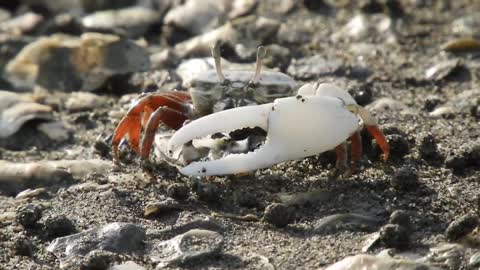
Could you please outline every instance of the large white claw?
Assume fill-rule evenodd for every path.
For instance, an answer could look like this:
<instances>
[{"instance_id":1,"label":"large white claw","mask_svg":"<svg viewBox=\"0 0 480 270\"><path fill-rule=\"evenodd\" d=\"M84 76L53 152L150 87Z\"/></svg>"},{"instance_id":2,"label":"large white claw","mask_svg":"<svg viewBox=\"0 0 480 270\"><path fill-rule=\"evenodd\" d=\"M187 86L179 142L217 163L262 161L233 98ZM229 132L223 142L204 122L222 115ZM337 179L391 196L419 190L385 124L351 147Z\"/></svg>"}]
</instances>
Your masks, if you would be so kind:
<instances>
[{"instance_id":1,"label":"large white claw","mask_svg":"<svg viewBox=\"0 0 480 270\"><path fill-rule=\"evenodd\" d=\"M218 112L195 120L184 126L173 135L168 144L168 149L169 153L172 153L184 144L194 139L220 132L227 132L236 130L241 128L252 127L259 127L265 130L268 130L268 118L272 108L273 104L263 104L265 105L253 106L247 106Z\"/></svg>"},{"instance_id":2,"label":"large white claw","mask_svg":"<svg viewBox=\"0 0 480 270\"><path fill-rule=\"evenodd\" d=\"M246 154L233 154L217 160L202 162L194 162L179 171L184 174L198 176L235 174L268 167L281 162L298 159L318 154L332 149L344 141L359 128L358 117L345 107L345 102L336 97L320 96L298 96L278 99L272 104L238 108L213 114L194 121L181 129L172 138L171 146L177 146L188 141L197 136L204 136L215 132L226 131L252 126L259 126L267 130L267 137L264 145L257 150ZM260 112L260 119L247 119L253 117L253 111Z\"/></svg>"}]
</instances>

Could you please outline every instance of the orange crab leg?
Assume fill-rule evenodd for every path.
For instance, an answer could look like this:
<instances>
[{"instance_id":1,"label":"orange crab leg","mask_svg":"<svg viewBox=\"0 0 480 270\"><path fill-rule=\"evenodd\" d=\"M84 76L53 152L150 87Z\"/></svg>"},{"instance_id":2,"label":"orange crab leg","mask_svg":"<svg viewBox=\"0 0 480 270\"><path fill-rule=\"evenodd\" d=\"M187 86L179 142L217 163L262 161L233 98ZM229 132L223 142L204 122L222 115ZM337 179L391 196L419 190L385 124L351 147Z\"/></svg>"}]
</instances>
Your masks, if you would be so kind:
<instances>
[{"instance_id":1,"label":"orange crab leg","mask_svg":"<svg viewBox=\"0 0 480 270\"><path fill-rule=\"evenodd\" d=\"M343 173L347 167L347 150L346 143L343 143L335 147L336 155L336 168L341 172L339 173Z\"/></svg>"},{"instance_id":2,"label":"orange crab leg","mask_svg":"<svg viewBox=\"0 0 480 270\"><path fill-rule=\"evenodd\" d=\"M356 170L358 162L361 160L362 150L362 141L361 136L359 131L357 131L350 137L351 141L351 169L353 173Z\"/></svg>"},{"instance_id":3,"label":"orange crab leg","mask_svg":"<svg viewBox=\"0 0 480 270\"><path fill-rule=\"evenodd\" d=\"M160 107L168 107L178 111L186 111L187 107L186 102L192 99L188 93L176 92L170 92L162 94L154 94L148 95L138 100L129 110L117 126L112 139L112 147L115 161L118 162L118 145L125 135L128 134L129 138L129 143L133 150L139 155L142 154L139 147L142 122L146 122L154 110ZM175 126L183 124L183 120L182 122L175 125Z\"/></svg>"},{"instance_id":4,"label":"orange crab leg","mask_svg":"<svg viewBox=\"0 0 480 270\"><path fill-rule=\"evenodd\" d=\"M389 157L389 153L390 149L389 150L389 145L384 135L377 125L367 125L366 127L368 131L374 138L381 149L383 153L383 161L387 161Z\"/></svg>"},{"instance_id":5,"label":"orange crab leg","mask_svg":"<svg viewBox=\"0 0 480 270\"><path fill-rule=\"evenodd\" d=\"M187 113L182 112L172 109L168 107L160 107L152 114L147 123L143 139L142 141L141 154L142 159L148 159L150 153L154 138L156 130L161 123L163 123L168 126L176 130L180 128L185 121L189 118Z\"/></svg>"},{"instance_id":6,"label":"orange crab leg","mask_svg":"<svg viewBox=\"0 0 480 270\"><path fill-rule=\"evenodd\" d=\"M181 102L189 101L191 100L191 96L189 93L183 92L171 91L173 92L168 92L164 94L163 95Z\"/></svg>"}]
</instances>

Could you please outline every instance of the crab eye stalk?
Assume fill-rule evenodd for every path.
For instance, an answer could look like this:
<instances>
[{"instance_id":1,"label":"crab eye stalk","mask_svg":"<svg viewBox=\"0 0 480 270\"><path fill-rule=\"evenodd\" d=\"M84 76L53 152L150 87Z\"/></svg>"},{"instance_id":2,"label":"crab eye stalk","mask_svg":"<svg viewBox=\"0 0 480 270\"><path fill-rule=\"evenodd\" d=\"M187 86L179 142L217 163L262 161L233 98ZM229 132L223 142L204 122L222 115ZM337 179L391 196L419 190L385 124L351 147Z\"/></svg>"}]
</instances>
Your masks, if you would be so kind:
<instances>
[{"instance_id":1,"label":"crab eye stalk","mask_svg":"<svg viewBox=\"0 0 480 270\"><path fill-rule=\"evenodd\" d=\"M267 49L263 46L259 46L257 50L257 55L255 72L254 77L251 79L250 84L254 84L258 83L259 77L260 79L261 67L262 67L263 59L265 59L267 55Z\"/></svg>"},{"instance_id":2,"label":"crab eye stalk","mask_svg":"<svg viewBox=\"0 0 480 270\"><path fill-rule=\"evenodd\" d=\"M212 48L211 53L212 51L212 57L214 58L216 71L218 79L219 79L220 83L224 83L225 82L225 78L222 71L221 65L221 61L220 44L218 41Z\"/></svg>"}]
</instances>

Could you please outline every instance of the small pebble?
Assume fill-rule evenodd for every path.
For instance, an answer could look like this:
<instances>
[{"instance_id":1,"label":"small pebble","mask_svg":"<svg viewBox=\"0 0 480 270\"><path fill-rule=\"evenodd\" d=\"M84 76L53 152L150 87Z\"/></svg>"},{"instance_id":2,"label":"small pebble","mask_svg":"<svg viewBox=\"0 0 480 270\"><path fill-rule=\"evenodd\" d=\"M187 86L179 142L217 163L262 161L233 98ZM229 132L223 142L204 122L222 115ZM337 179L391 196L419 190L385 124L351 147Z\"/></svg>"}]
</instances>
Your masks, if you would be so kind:
<instances>
[{"instance_id":1,"label":"small pebble","mask_svg":"<svg viewBox=\"0 0 480 270\"><path fill-rule=\"evenodd\" d=\"M368 14L383 13L385 6L380 2L376 0L368 0L364 1L360 1L360 6L359 8L363 13Z\"/></svg>"},{"instance_id":2,"label":"small pebble","mask_svg":"<svg viewBox=\"0 0 480 270\"><path fill-rule=\"evenodd\" d=\"M480 141L471 141L465 143L459 147L456 148L450 152L445 161L445 167L452 169L455 173L459 173L464 172L465 168L473 167L474 168L478 168L480 165Z\"/></svg>"},{"instance_id":3,"label":"small pebble","mask_svg":"<svg viewBox=\"0 0 480 270\"><path fill-rule=\"evenodd\" d=\"M193 184L192 188L193 192L197 195L200 200L208 202L215 202L219 200L220 198L220 192L217 186L214 185L203 180L198 180Z\"/></svg>"},{"instance_id":4,"label":"small pebble","mask_svg":"<svg viewBox=\"0 0 480 270\"><path fill-rule=\"evenodd\" d=\"M405 137L399 134L392 134L388 135L385 135L385 136L390 147L390 157L400 159L404 157L405 155L409 154L409 144ZM380 148L376 142L374 142L373 149L377 156L379 156L382 152Z\"/></svg>"},{"instance_id":5,"label":"small pebble","mask_svg":"<svg viewBox=\"0 0 480 270\"><path fill-rule=\"evenodd\" d=\"M70 235L76 232L76 229L74 224L71 220L66 217L62 215L57 215L59 216L48 217L43 223L44 230L46 235L49 239L53 239L59 237Z\"/></svg>"},{"instance_id":6,"label":"small pebble","mask_svg":"<svg viewBox=\"0 0 480 270\"><path fill-rule=\"evenodd\" d=\"M325 12L329 10L330 8L330 7L325 1L321 0L303 0L303 4L308 10L316 12Z\"/></svg>"},{"instance_id":7,"label":"small pebble","mask_svg":"<svg viewBox=\"0 0 480 270\"><path fill-rule=\"evenodd\" d=\"M470 213L456 219L450 223L445 232L446 238L450 241L454 241L458 240L464 236L465 236L474 230L480 223L479 218L476 214Z\"/></svg>"},{"instance_id":8,"label":"small pebble","mask_svg":"<svg viewBox=\"0 0 480 270\"><path fill-rule=\"evenodd\" d=\"M265 221L279 228L285 227L290 223L292 222L294 218L294 214L291 208L288 206L284 204L278 203L272 203L266 207L263 218Z\"/></svg>"},{"instance_id":9,"label":"small pebble","mask_svg":"<svg viewBox=\"0 0 480 270\"><path fill-rule=\"evenodd\" d=\"M351 91L351 94L355 100L359 105L364 106L372 102L372 97L373 97L371 88L367 86L363 86L358 89L353 89L356 91Z\"/></svg>"},{"instance_id":10,"label":"small pebble","mask_svg":"<svg viewBox=\"0 0 480 270\"><path fill-rule=\"evenodd\" d=\"M410 214L408 211L402 210L395 210L390 216L389 223L392 224L396 224L406 228L410 228L412 225L411 221Z\"/></svg>"},{"instance_id":11,"label":"small pebble","mask_svg":"<svg viewBox=\"0 0 480 270\"><path fill-rule=\"evenodd\" d=\"M432 112L438 105L442 103L442 101L439 97L435 96L428 96L424 102L424 109L428 112Z\"/></svg>"},{"instance_id":12,"label":"small pebble","mask_svg":"<svg viewBox=\"0 0 480 270\"><path fill-rule=\"evenodd\" d=\"M35 227L42 216L42 211L41 207L37 205L29 204L30 205L23 206L17 209L17 214L16 218L19 224L21 224L24 228L29 229L31 229Z\"/></svg>"},{"instance_id":13,"label":"small pebble","mask_svg":"<svg viewBox=\"0 0 480 270\"><path fill-rule=\"evenodd\" d=\"M397 190L404 191L409 191L414 190L419 186L418 179L418 175L415 169L411 167L405 166L397 170L394 174L391 181L392 186Z\"/></svg>"},{"instance_id":14,"label":"small pebble","mask_svg":"<svg viewBox=\"0 0 480 270\"><path fill-rule=\"evenodd\" d=\"M206 257L215 255L221 252L224 241L224 237L217 232L213 231L197 229L194 229L177 236L169 240L160 242L160 243L152 248L149 255L152 261L158 262L157 269L160 269L171 265L185 262L189 260L197 259L201 260Z\"/></svg>"},{"instance_id":15,"label":"small pebble","mask_svg":"<svg viewBox=\"0 0 480 270\"><path fill-rule=\"evenodd\" d=\"M35 249L34 245L33 244L29 239L23 237L19 237L21 238L16 239L13 244L13 248L16 255L23 256L32 257L34 253Z\"/></svg>"},{"instance_id":16,"label":"small pebble","mask_svg":"<svg viewBox=\"0 0 480 270\"><path fill-rule=\"evenodd\" d=\"M91 252L90 252L83 258L82 263L81 269L84 270L104 270L108 269L110 265L114 260L116 256L117 255L113 253L108 251L102 250L95 250Z\"/></svg>"},{"instance_id":17,"label":"small pebble","mask_svg":"<svg viewBox=\"0 0 480 270\"><path fill-rule=\"evenodd\" d=\"M242 207L253 208L257 206L258 206L257 194L256 193L252 191L239 190L234 193L234 199L236 203L237 204Z\"/></svg>"},{"instance_id":18,"label":"small pebble","mask_svg":"<svg viewBox=\"0 0 480 270\"><path fill-rule=\"evenodd\" d=\"M428 133L427 134L419 136L417 139L419 147L420 156L424 159L428 160L429 159L433 159L437 158L439 154L438 151L437 143L435 138L432 134Z\"/></svg>"},{"instance_id":19,"label":"small pebble","mask_svg":"<svg viewBox=\"0 0 480 270\"><path fill-rule=\"evenodd\" d=\"M189 197L190 191L188 186L184 184L179 183L175 183L170 185L167 187L167 195L172 198L176 200L182 201L187 199Z\"/></svg>"},{"instance_id":20,"label":"small pebble","mask_svg":"<svg viewBox=\"0 0 480 270\"><path fill-rule=\"evenodd\" d=\"M109 157L111 152L111 146L102 138L97 138L94 143L94 146L93 146L96 153L100 155L102 157Z\"/></svg>"},{"instance_id":21,"label":"small pebble","mask_svg":"<svg viewBox=\"0 0 480 270\"><path fill-rule=\"evenodd\" d=\"M335 233L341 230L354 230L369 231L377 228L381 220L373 216L351 213L343 213L341 214L336 214L323 217L319 220L315 222L313 229L316 233L325 233L330 234Z\"/></svg>"},{"instance_id":22,"label":"small pebble","mask_svg":"<svg viewBox=\"0 0 480 270\"><path fill-rule=\"evenodd\" d=\"M379 232L380 233L379 240L383 243L385 247L390 248L394 248L403 249L409 246L410 242L409 236L410 234L407 229L402 226L395 224L387 224L382 227Z\"/></svg>"}]
</instances>

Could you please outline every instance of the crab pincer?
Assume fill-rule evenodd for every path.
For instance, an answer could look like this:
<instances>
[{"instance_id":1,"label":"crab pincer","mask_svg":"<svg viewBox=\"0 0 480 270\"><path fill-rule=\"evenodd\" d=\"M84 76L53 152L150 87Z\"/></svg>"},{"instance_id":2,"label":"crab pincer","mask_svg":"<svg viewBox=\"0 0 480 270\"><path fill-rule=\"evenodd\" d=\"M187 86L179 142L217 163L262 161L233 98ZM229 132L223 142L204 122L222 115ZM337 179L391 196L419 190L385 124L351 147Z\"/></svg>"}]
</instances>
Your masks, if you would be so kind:
<instances>
[{"instance_id":1,"label":"crab pincer","mask_svg":"<svg viewBox=\"0 0 480 270\"><path fill-rule=\"evenodd\" d=\"M229 132L248 127L259 127L267 131L267 136L264 144L254 151L243 154L231 154L216 160L194 162L179 170L182 174L198 176L236 174L268 167L286 161L300 159L334 149L342 155L337 162L337 166L346 164L346 152L345 141L352 137L352 148L354 152L351 162L357 162L361 155L361 143L358 133L361 127L361 119L384 151L384 161L388 158L388 144L372 116L364 109L355 103L352 97L344 90L329 84L307 85L298 90L300 94L296 96L276 99L273 103L236 108L215 113L195 120L184 126L175 133L169 141L168 149L171 154L184 144L198 138L219 132Z\"/></svg>"}]
</instances>

